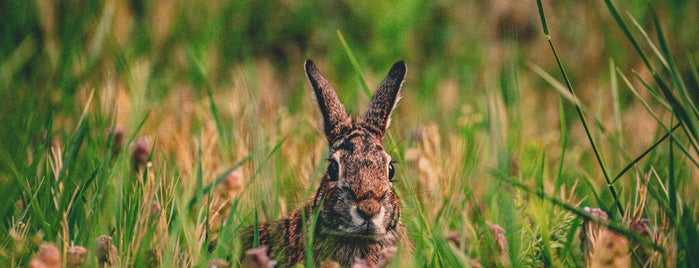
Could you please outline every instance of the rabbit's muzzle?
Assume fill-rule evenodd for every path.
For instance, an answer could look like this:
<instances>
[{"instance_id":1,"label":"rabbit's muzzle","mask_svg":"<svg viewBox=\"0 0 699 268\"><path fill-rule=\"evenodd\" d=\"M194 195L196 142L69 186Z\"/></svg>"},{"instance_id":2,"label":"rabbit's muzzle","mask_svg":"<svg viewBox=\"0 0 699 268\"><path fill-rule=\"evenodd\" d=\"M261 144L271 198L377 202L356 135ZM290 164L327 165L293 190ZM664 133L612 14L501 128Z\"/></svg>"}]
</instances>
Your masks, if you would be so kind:
<instances>
[{"instance_id":1,"label":"rabbit's muzzle","mask_svg":"<svg viewBox=\"0 0 699 268\"><path fill-rule=\"evenodd\" d=\"M386 209L377 202L373 200L370 201L364 200L368 202L361 202L356 206L350 207L350 220L346 226L339 228L345 236L369 238L376 238L386 233L385 220Z\"/></svg>"},{"instance_id":2,"label":"rabbit's muzzle","mask_svg":"<svg viewBox=\"0 0 699 268\"><path fill-rule=\"evenodd\" d=\"M381 205L376 200L370 199L365 199L360 202L357 206L357 210L359 214L363 219L368 220L372 220L379 212L381 208Z\"/></svg>"}]
</instances>

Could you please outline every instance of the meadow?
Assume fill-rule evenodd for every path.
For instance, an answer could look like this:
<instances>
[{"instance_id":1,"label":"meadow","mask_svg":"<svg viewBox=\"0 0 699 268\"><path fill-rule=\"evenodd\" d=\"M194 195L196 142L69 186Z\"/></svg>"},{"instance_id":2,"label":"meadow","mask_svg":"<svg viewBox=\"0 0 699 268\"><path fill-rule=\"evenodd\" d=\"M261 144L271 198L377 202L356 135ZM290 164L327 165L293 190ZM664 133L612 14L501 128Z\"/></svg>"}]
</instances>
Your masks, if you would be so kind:
<instances>
[{"instance_id":1,"label":"meadow","mask_svg":"<svg viewBox=\"0 0 699 268\"><path fill-rule=\"evenodd\" d=\"M333 85L349 113L357 118L366 108L372 93L395 61L404 60L409 69L385 144L390 155L397 160L395 181L411 246L400 246L388 267L699 267L699 249L699 82L699 1L503 1L206 1L32 1L10 0L0 3L0 235L0 267L211 267L243 267L240 231L259 222L281 218L311 199L327 164L327 144L319 127L320 117L303 70L303 61L312 58Z\"/></svg>"}]
</instances>

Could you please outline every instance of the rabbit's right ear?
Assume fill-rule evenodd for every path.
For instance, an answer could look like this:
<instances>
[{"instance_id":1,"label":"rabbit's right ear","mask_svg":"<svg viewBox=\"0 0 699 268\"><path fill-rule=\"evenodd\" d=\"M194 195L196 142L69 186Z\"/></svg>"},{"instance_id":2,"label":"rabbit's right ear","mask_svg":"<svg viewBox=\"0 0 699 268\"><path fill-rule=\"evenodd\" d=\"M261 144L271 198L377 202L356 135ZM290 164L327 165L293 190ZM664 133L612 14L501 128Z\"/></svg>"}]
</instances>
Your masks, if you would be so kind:
<instances>
[{"instance_id":1,"label":"rabbit's right ear","mask_svg":"<svg viewBox=\"0 0 699 268\"><path fill-rule=\"evenodd\" d=\"M308 79L313 89L315 98L323 118L323 127L327 140L331 146L343 132L351 127L351 119L347 114L342 104L339 100L334 90L327 80L321 75L311 60L307 60L305 63L305 71Z\"/></svg>"}]
</instances>

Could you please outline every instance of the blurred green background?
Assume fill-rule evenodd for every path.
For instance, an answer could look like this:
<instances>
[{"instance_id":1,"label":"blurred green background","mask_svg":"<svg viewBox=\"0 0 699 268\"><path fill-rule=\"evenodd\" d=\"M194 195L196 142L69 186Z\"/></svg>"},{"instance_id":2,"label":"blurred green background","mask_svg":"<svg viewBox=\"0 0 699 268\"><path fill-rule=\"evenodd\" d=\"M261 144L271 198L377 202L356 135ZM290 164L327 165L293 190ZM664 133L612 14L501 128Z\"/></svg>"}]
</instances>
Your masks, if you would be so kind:
<instances>
[{"instance_id":1,"label":"blurred green background","mask_svg":"<svg viewBox=\"0 0 699 268\"><path fill-rule=\"evenodd\" d=\"M418 189L413 193L407 184L399 185L406 208L412 237L467 227L484 226L484 219L503 224L512 243L527 211L508 208L520 203L519 197L505 200L493 173L509 174L558 196L566 186L573 193L568 202L612 209L611 198L587 139L591 136L600 142L610 170L619 171L665 133L617 74L624 73L638 89L653 78L602 1L542 1L551 36L594 131L586 134L575 111L535 69L540 68L563 82L543 30L536 1L487 1L113 1L7 0L0 2L0 182L2 231L10 230L18 220L34 219L29 234L44 231L46 241L75 241L86 245L101 233L122 234L116 240L124 246L133 223L123 223L108 210L121 207L128 220L133 204L144 203L148 196L128 196L129 190L100 198L106 190L97 185L83 193L80 213L108 223L68 220L69 238L59 235L63 221L60 211L70 206L68 197L87 176L116 189L129 189L129 158L120 156L112 163L104 151L111 125L124 126L129 139L144 136L154 138L156 179L180 182L185 196L192 197L196 178L209 183L227 167L249 153L254 156L245 168L245 179L274 177L274 181L255 181L243 206L249 211L257 197L270 208L261 217L275 219L307 200L321 168L323 144L302 66L305 59L313 59L334 86L350 114L362 115L368 101L361 88L362 79L348 56L351 51L372 91L395 61L404 60L409 68L401 99L393 118L391 153L404 156L402 176ZM652 14L657 16L688 92L699 99L696 70L699 53L699 1L673 1L618 1L617 6L629 26L634 19L653 41L657 38ZM624 201L633 203L635 179L657 169L659 178L674 180L667 150L656 150L641 162L642 168L619 182ZM697 182L697 168L684 158L676 163L680 196L695 197ZM56 157L49 152L58 144L67 144L58 154L68 170L50 174ZM650 103L668 127L673 115L658 102ZM438 242L415 242L419 250L445 253ZM579 252L569 249L560 262L571 266ZM177 219L175 226L198 226L203 220ZM10 256L10 239L4 239L0 256ZM18 202L36 200L35 211L25 210ZM466 247L465 255L477 259L477 244ZM560 224L574 233L577 227L568 217ZM24 262L32 255L24 250L12 264ZM132 254L136 264L147 262L143 252ZM162 202L176 207L186 197ZM527 246L511 243L511 253ZM424 255L424 265L440 263ZM640 42L644 51L653 51L648 42ZM636 39L645 40L640 31L632 31ZM427 222L416 223L416 214L426 218ZM652 57L651 63L659 67L663 61ZM641 96L650 100L653 94L643 91ZM513 254L512 260L530 260ZM696 215L696 204L687 205Z\"/></svg>"},{"instance_id":2,"label":"blurred green background","mask_svg":"<svg viewBox=\"0 0 699 268\"><path fill-rule=\"evenodd\" d=\"M520 91L502 93L507 96L526 93L536 100L552 92L524 65L529 62L555 72L555 66L541 29L535 1L382 1L376 2L332 1L2 1L0 40L2 68L3 122L14 121L11 111L30 104L40 112L72 112L79 109L74 96L84 88L94 87L110 75L122 79L136 61L149 61L148 92L155 97L166 95L180 84L190 85L199 97L204 90L199 72L217 89L230 82L233 67L254 63L261 60L268 61L281 90L276 94L293 108L294 102L306 97L300 90L301 64L308 57L322 62L339 87L342 99L352 105L356 100L357 80L336 33L342 32L363 70L369 73L382 73L395 61L404 59L411 71L405 95L419 106L436 113L417 113L411 115L424 120L424 116L443 118L455 113L452 103L443 104L445 99L456 104L471 101L487 90ZM608 86L609 59L623 70L638 68L640 60L632 51L601 1L545 1L552 33L580 94L591 102L597 99L596 89ZM697 3L693 1L654 2L650 1L620 2L621 9L637 19L643 28L652 28L650 12L655 9L660 15L673 51L681 58L697 53ZM502 85L514 71L521 78L519 89ZM440 97L445 85L457 88L454 96ZM622 92L622 104L628 104L630 94ZM12 124L3 124L8 131ZM545 110L546 104L537 107Z\"/></svg>"}]
</instances>

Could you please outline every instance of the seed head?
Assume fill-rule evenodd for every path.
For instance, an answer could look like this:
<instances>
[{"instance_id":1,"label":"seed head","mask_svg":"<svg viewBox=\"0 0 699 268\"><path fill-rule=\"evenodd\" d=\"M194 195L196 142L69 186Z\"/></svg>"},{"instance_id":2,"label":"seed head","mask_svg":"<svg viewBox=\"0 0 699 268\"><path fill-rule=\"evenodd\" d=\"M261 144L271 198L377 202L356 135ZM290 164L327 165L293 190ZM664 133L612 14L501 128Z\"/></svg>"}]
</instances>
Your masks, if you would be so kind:
<instances>
[{"instance_id":1,"label":"seed head","mask_svg":"<svg viewBox=\"0 0 699 268\"><path fill-rule=\"evenodd\" d=\"M209 268L229 268L230 266L228 262L222 259L214 259L210 261L207 266Z\"/></svg>"},{"instance_id":2,"label":"seed head","mask_svg":"<svg viewBox=\"0 0 699 268\"><path fill-rule=\"evenodd\" d=\"M56 268L60 267L61 261L61 255L58 249L55 245L49 243L45 243L40 246L38 251L36 255L30 260L29 267L40 268L38 267L45 268Z\"/></svg>"},{"instance_id":3,"label":"seed head","mask_svg":"<svg viewBox=\"0 0 699 268\"><path fill-rule=\"evenodd\" d=\"M85 260L86 250L84 247L80 246L73 246L68 249L67 256L67 263L68 267L79 267L83 264Z\"/></svg>"},{"instance_id":4,"label":"seed head","mask_svg":"<svg viewBox=\"0 0 699 268\"><path fill-rule=\"evenodd\" d=\"M155 200L154 200L150 202L150 216L155 219L161 214L161 207L159 203Z\"/></svg>"},{"instance_id":5,"label":"seed head","mask_svg":"<svg viewBox=\"0 0 699 268\"><path fill-rule=\"evenodd\" d=\"M234 170L221 182L220 186L223 191L227 194L229 199L233 199L239 193L243 186L243 177L240 171Z\"/></svg>"},{"instance_id":6,"label":"seed head","mask_svg":"<svg viewBox=\"0 0 699 268\"><path fill-rule=\"evenodd\" d=\"M131 147L132 147L132 162L134 171L138 171L148 166L149 164L148 160L151 153L152 143L149 138L140 138L133 143Z\"/></svg>"},{"instance_id":7,"label":"seed head","mask_svg":"<svg viewBox=\"0 0 699 268\"><path fill-rule=\"evenodd\" d=\"M118 262L118 251L116 247L113 243L113 239L109 236L105 235L102 235L97 238L96 248L95 252L99 262L100 267L108 267L115 266Z\"/></svg>"},{"instance_id":8,"label":"seed head","mask_svg":"<svg viewBox=\"0 0 699 268\"><path fill-rule=\"evenodd\" d=\"M457 247L461 247L462 242L461 240L461 236L458 231L451 230L446 233L445 238L448 242L452 243L453 245Z\"/></svg>"},{"instance_id":9,"label":"seed head","mask_svg":"<svg viewBox=\"0 0 699 268\"><path fill-rule=\"evenodd\" d=\"M124 143L125 129L120 125L116 125L116 126L110 129L108 135L109 133L110 138L112 138L112 155L115 156L119 153L124 145Z\"/></svg>"},{"instance_id":10,"label":"seed head","mask_svg":"<svg viewBox=\"0 0 699 268\"><path fill-rule=\"evenodd\" d=\"M271 260L267 254L267 246L260 246L262 247L251 249L246 251L245 255L246 255L244 263L246 267L253 268L270 268L276 266L276 260Z\"/></svg>"},{"instance_id":11,"label":"seed head","mask_svg":"<svg viewBox=\"0 0 699 268\"><path fill-rule=\"evenodd\" d=\"M494 256L486 256L487 263L492 265L496 264L493 262L498 262L500 266L510 267L510 261L508 253L508 246L505 234L505 229L498 225L487 222L486 223L488 230L490 236L495 245L495 251L490 251L497 254L497 258Z\"/></svg>"}]
</instances>

